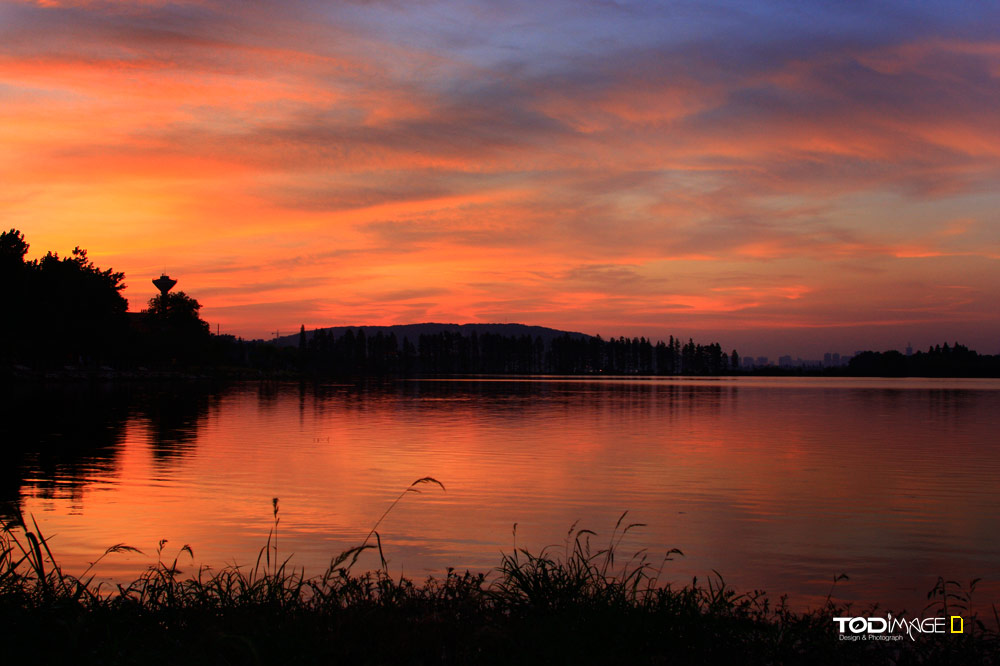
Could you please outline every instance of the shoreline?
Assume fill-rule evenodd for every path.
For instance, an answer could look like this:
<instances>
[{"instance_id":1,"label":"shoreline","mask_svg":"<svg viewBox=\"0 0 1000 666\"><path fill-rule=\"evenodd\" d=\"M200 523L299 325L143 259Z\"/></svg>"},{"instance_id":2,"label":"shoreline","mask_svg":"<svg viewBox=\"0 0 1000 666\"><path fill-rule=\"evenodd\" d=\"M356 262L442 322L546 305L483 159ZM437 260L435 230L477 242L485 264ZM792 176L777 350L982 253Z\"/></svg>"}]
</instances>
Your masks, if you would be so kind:
<instances>
[{"instance_id":1,"label":"shoreline","mask_svg":"<svg viewBox=\"0 0 1000 666\"><path fill-rule=\"evenodd\" d=\"M782 378L851 379L1000 379L1000 375L981 374L953 375L886 375L820 371L816 372L772 369L763 371L722 374L650 374L560 373L526 374L522 373L405 373L333 374L286 370L262 370L242 367L188 368L172 370L139 368L133 369L121 369L104 366L97 367L66 366L62 368L34 369L20 364L5 369L0 375L0 384L44 384L50 382L158 382L271 381L323 382L331 380L353 382L444 378L471 379L483 377L498 378L547 378L705 380Z\"/></svg>"},{"instance_id":2,"label":"shoreline","mask_svg":"<svg viewBox=\"0 0 1000 666\"><path fill-rule=\"evenodd\" d=\"M996 662L1000 657L1000 622L969 610L970 593L942 580L931 592L932 604L921 618L898 617L875 606L859 609L833 601L833 587L824 607L798 613L762 591L740 592L727 585L721 575L678 588L657 585L657 571L644 560L614 565L615 539L607 549L592 551L585 530L578 530L564 557L521 550L503 554L492 581L484 574L449 570L443 578L428 577L422 584L384 571L352 572L360 552L378 547L367 541L334 557L326 573L308 579L281 557L270 535L254 567L203 568L187 577L179 570L191 552L186 545L175 553L157 552L157 562L136 580L108 589L88 578L64 575L40 531L4 525L0 541L0 620L17 640L4 645L7 655L81 663L328 663L342 661L361 664L658 663L964 664ZM848 623L869 617L894 623L892 631L869 635ZM963 613L960 634L943 630L956 613ZM131 549L119 543L98 559Z\"/></svg>"}]
</instances>

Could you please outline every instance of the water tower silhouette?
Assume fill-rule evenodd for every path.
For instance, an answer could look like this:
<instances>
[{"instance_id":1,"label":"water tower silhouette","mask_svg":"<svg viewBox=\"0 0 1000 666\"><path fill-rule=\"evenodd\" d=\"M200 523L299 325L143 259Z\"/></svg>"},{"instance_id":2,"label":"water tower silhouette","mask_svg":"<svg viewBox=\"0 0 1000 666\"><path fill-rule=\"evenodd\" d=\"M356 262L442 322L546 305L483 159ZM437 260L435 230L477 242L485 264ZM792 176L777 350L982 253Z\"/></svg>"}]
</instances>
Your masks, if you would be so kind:
<instances>
[{"instance_id":1,"label":"water tower silhouette","mask_svg":"<svg viewBox=\"0 0 1000 666\"><path fill-rule=\"evenodd\" d=\"M176 280L170 278L164 273L158 278L151 281L160 291L162 296L166 296L170 289L174 287L177 282Z\"/></svg>"}]
</instances>

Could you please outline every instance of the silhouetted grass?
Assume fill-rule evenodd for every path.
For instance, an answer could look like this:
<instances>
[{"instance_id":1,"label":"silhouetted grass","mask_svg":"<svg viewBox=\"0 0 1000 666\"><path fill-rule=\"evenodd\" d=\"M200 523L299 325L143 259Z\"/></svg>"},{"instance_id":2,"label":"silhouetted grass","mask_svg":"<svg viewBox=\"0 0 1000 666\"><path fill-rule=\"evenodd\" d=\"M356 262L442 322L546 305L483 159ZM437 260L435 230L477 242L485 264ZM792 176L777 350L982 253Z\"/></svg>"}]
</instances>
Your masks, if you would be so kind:
<instances>
[{"instance_id":1,"label":"silhouetted grass","mask_svg":"<svg viewBox=\"0 0 1000 666\"><path fill-rule=\"evenodd\" d=\"M77 578L63 572L36 522L4 525L0 537L0 630L6 637L1 648L7 663L278 664L456 664L460 663L673 664L731 663L974 664L1000 662L996 608L986 623L970 607L975 580L967 589L944 579L931 591L929 611L945 615L959 611L966 616L966 633L890 643L839 642L831 617L860 614L831 601L811 612L792 612L782 598L775 604L765 592L740 593L730 587L717 572L703 585L696 580L680 588L661 583L661 571L679 551L671 550L655 567L644 551L622 560L620 542L636 524L624 525L624 515L605 542L590 530L571 528L562 547L529 552L516 546L490 575L453 572L419 583L389 576L385 567L364 573L353 572L362 551L382 548L376 525L361 544L334 557L325 573L312 578L278 556L278 499L273 500L274 526L253 567L204 568L185 578L178 566L194 554L186 544L172 557L164 557L165 541L158 545L156 563L134 581L112 588L95 582L90 569ZM101 557L134 549L120 544L110 547ZM416 481L393 504L421 484L438 482L430 477Z\"/></svg>"}]
</instances>

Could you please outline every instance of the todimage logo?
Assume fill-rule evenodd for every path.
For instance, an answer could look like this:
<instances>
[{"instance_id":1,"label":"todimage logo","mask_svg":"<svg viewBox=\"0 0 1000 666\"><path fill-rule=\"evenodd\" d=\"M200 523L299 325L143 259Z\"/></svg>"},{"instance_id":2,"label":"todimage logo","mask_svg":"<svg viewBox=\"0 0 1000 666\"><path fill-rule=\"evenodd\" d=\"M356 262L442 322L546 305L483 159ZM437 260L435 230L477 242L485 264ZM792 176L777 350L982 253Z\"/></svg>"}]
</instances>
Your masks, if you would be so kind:
<instances>
[{"instance_id":1,"label":"todimage logo","mask_svg":"<svg viewBox=\"0 0 1000 666\"><path fill-rule=\"evenodd\" d=\"M914 634L964 633L964 618L960 616L906 619L893 617L891 613L887 613L886 617L834 617L833 621L840 635L840 639L849 641L868 640L899 641L903 639L904 633L912 641L916 641Z\"/></svg>"}]
</instances>

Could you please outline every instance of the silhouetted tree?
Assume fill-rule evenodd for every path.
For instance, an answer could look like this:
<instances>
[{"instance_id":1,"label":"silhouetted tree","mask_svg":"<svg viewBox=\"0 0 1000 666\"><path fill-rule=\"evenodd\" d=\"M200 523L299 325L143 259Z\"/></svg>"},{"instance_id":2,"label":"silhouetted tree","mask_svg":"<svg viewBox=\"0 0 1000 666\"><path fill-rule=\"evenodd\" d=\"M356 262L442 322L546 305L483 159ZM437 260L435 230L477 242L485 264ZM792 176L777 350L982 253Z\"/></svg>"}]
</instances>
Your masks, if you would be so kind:
<instances>
[{"instance_id":1,"label":"silhouetted tree","mask_svg":"<svg viewBox=\"0 0 1000 666\"><path fill-rule=\"evenodd\" d=\"M9 232L7 231L0 233L0 274L7 278L10 270L18 270L24 265L24 258L30 246L26 242L23 233L13 227Z\"/></svg>"},{"instance_id":2,"label":"silhouetted tree","mask_svg":"<svg viewBox=\"0 0 1000 666\"><path fill-rule=\"evenodd\" d=\"M29 263L25 295L29 300L22 316L30 318L31 339L25 341L27 347L34 347L35 356L43 358L50 362L101 362L116 356L124 344L127 331L127 301L119 292L124 289L124 274L110 269L102 270L89 261L86 250L76 247L68 258L49 252L39 261Z\"/></svg>"},{"instance_id":3,"label":"silhouetted tree","mask_svg":"<svg viewBox=\"0 0 1000 666\"><path fill-rule=\"evenodd\" d=\"M9 360L17 357L17 353L29 337L29 310L31 266L24 261L29 245L25 242L23 234L16 229L0 233L0 310L3 314L4 324L0 329L0 357Z\"/></svg>"},{"instance_id":4,"label":"silhouetted tree","mask_svg":"<svg viewBox=\"0 0 1000 666\"><path fill-rule=\"evenodd\" d=\"M201 319L200 314L201 306L199 302L182 291L177 292L157 295L149 301L148 313L153 316L174 326L176 331L183 329L205 333L209 333L209 325Z\"/></svg>"},{"instance_id":5,"label":"silhouetted tree","mask_svg":"<svg viewBox=\"0 0 1000 666\"><path fill-rule=\"evenodd\" d=\"M151 346L148 351L159 363L167 363L171 365L204 362L209 350L210 333L208 323L202 320L199 313L201 306L199 302L182 291L172 293L160 294L150 299L146 313L149 322Z\"/></svg>"}]
</instances>

